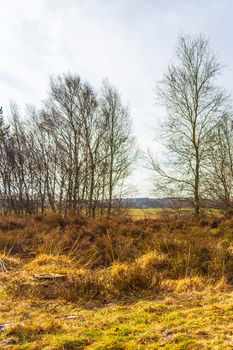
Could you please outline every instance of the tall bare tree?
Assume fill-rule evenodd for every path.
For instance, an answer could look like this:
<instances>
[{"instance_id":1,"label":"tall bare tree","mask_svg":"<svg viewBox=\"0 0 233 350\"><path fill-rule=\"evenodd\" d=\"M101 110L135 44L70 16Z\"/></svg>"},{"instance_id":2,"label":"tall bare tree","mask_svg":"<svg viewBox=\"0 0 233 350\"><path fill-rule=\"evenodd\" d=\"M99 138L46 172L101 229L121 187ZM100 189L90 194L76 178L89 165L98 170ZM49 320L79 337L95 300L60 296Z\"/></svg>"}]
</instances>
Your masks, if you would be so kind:
<instances>
[{"instance_id":1,"label":"tall bare tree","mask_svg":"<svg viewBox=\"0 0 233 350\"><path fill-rule=\"evenodd\" d=\"M167 115L166 119L162 125L162 134L165 145L168 151L168 161L166 165L166 170L158 164L154 158L150 155L151 166L155 173L157 188L163 189L167 193L171 193L181 196L185 196L190 198L194 207L196 216L200 214L201 200L205 194L205 183L204 179L206 175L205 165L211 145L211 136L213 131L222 119L225 114L225 105L227 98L225 93L216 83L216 78L220 72L221 68L216 58L210 51L208 41L202 36L191 37L185 36L180 36L176 50L176 62L168 67L167 71L164 76L158 87L158 94L160 101L165 108Z\"/></svg>"},{"instance_id":2,"label":"tall bare tree","mask_svg":"<svg viewBox=\"0 0 233 350\"><path fill-rule=\"evenodd\" d=\"M134 161L137 154L137 150L134 136L132 135L131 122L128 111L123 105L118 91L105 80L103 86L101 104L101 112L105 119L105 131L104 135L105 143L104 143L106 155L105 166L105 184L107 184L107 190L106 194L108 199L108 213L110 214L112 207L112 202L114 195L120 198L121 194L120 191L125 180L129 174L132 162Z\"/></svg>"}]
</instances>

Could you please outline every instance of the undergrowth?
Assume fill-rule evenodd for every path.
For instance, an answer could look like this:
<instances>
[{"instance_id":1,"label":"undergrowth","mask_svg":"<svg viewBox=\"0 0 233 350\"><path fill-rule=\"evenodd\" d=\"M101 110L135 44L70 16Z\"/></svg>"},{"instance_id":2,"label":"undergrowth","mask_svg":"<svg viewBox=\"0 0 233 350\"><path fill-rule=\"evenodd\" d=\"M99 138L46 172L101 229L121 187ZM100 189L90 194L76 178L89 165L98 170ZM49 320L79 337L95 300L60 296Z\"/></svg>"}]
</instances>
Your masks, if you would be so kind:
<instances>
[{"instance_id":1,"label":"undergrowth","mask_svg":"<svg viewBox=\"0 0 233 350\"><path fill-rule=\"evenodd\" d=\"M57 215L49 215L29 217L0 217L0 316L9 314L10 324L0 335L0 348L25 349L35 350L76 349L155 349L162 346L166 349L208 349L205 344L221 349L217 340L209 340L203 343L195 331L195 321L199 316L200 300L208 298L208 305L215 305L215 295L227 300L231 300L233 277L233 219L229 217L220 217L206 216L197 221L189 214L177 215L173 213L154 219L133 220L128 216L93 219L71 216L65 219ZM232 317L231 309L224 310L218 305L215 311L206 309L206 319L211 323L221 314ZM76 308L97 310L96 315L90 314L86 316L80 311L76 314ZM138 313L133 311L133 306L144 301L146 307ZM58 321L65 309L71 321ZM183 325L188 316L192 337ZM109 304L112 308L110 321L104 310ZM10 347L3 341L16 338L16 343ZM182 307L174 306L176 298L180 300ZM200 320L197 326L201 333L201 323L206 321ZM211 322L210 312L216 312L214 317ZM185 309L193 305L187 316ZM75 328L75 322L80 322L79 328ZM95 317L95 323L91 323L91 317ZM224 343L227 350L230 343ZM131 310L128 315L124 308Z\"/></svg>"}]
</instances>

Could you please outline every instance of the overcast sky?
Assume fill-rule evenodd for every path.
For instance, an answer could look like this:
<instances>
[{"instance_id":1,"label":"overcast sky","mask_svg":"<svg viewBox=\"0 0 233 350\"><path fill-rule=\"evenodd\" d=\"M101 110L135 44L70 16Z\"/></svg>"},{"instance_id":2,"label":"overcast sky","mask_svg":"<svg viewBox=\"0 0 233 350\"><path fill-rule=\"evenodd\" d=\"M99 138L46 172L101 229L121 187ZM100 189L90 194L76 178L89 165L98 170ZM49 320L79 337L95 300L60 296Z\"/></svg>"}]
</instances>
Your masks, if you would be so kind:
<instances>
[{"instance_id":1,"label":"overcast sky","mask_svg":"<svg viewBox=\"0 0 233 350\"><path fill-rule=\"evenodd\" d=\"M154 92L156 81L160 80L164 71L174 56L174 48L179 34L204 34L209 38L212 49L216 52L220 62L225 66L221 82L231 93L233 78L233 53L232 36L233 0L188 0L43 0L0 0L0 104L6 109L11 98L23 107L26 103L39 105L45 97L50 75L66 72L75 72L98 88L101 84L103 78L108 78L120 91L124 102L129 105L135 133L142 148L153 147L158 153L159 145L153 143L154 131L162 115L160 108L154 104ZM138 196L150 195L148 183L147 173L138 166L134 173L132 182L138 189Z\"/></svg>"}]
</instances>

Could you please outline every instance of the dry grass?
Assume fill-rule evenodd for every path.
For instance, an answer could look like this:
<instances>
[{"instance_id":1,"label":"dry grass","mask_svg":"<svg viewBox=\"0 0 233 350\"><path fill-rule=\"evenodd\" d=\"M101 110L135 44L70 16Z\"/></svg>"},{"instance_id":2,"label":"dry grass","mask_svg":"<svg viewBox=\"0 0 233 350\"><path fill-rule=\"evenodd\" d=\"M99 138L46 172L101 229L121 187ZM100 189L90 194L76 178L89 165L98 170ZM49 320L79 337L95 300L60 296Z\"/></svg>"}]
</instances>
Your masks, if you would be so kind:
<instances>
[{"instance_id":1,"label":"dry grass","mask_svg":"<svg viewBox=\"0 0 233 350\"><path fill-rule=\"evenodd\" d=\"M232 246L233 230L233 220L229 217L221 217L205 216L198 222L187 213L166 213L155 219L132 220L129 216L98 219L87 219L80 217L69 217L65 220L58 215L51 215L22 218L13 217L0 219L0 317L5 325L6 320L10 322L0 337L0 349L28 350L83 349L153 349L162 347L166 349L221 349L221 342L226 350L233 345L233 335L224 336L224 331L233 316L233 312L229 302L233 300L233 250ZM15 339L17 344L6 345L7 339ZM211 332L218 335L213 337Z\"/></svg>"},{"instance_id":2,"label":"dry grass","mask_svg":"<svg viewBox=\"0 0 233 350\"><path fill-rule=\"evenodd\" d=\"M24 266L24 269L30 274L47 274L51 273L56 274L62 274L75 270L76 267L77 269L77 264L69 258L63 255L54 255L48 254L42 253L44 254L39 254L36 258L32 260Z\"/></svg>"},{"instance_id":3,"label":"dry grass","mask_svg":"<svg viewBox=\"0 0 233 350\"><path fill-rule=\"evenodd\" d=\"M22 261L18 258L13 256L7 255L4 253L0 253L0 272L5 272L15 270L19 270L22 266Z\"/></svg>"}]
</instances>

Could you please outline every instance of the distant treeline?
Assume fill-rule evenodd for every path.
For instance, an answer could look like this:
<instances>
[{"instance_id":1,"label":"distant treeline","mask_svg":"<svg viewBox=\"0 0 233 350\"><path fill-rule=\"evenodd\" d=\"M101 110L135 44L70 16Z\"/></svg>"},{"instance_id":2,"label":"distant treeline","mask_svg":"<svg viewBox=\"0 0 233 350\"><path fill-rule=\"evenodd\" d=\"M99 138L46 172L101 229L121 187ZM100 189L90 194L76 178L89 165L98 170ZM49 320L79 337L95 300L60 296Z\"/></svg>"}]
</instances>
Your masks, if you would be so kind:
<instances>
[{"instance_id":1,"label":"distant treeline","mask_svg":"<svg viewBox=\"0 0 233 350\"><path fill-rule=\"evenodd\" d=\"M42 212L46 210L59 211L65 213L69 211L95 216L97 210L110 213L112 209L113 198L122 196L125 180L129 173L131 164L135 157L135 140L131 130L131 123L127 108L122 104L119 92L107 82L103 83L102 89L99 94L87 83L82 81L78 75L66 74L50 80L48 96L41 109L29 107L25 115L21 115L16 104L11 104L8 119L4 118L2 108L0 119L0 191L1 207L5 213L27 213Z\"/></svg>"}]
</instances>

